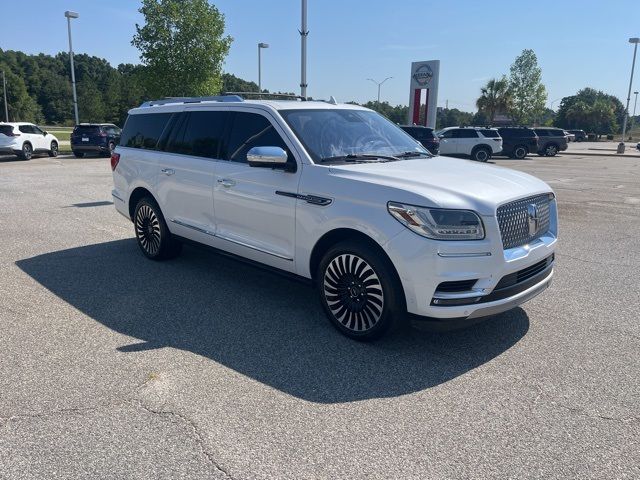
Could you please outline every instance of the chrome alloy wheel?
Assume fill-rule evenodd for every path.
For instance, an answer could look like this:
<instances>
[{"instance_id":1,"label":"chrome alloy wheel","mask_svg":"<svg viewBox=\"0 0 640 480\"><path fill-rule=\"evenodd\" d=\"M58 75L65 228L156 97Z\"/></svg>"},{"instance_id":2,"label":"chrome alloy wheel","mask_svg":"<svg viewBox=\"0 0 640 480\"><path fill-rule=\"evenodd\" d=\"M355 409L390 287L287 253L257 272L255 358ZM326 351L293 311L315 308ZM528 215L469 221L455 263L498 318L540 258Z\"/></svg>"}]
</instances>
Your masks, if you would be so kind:
<instances>
[{"instance_id":1,"label":"chrome alloy wheel","mask_svg":"<svg viewBox=\"0 0 640 480\"><path fill-rule=\"evenodd\" d=\"M135 227L136 235L143 249L150 255L155 255L159 253L161 242L161 231L159 222L156 214L150 206L144 204L137 210L135 222Z\"/></svg>"},{"instance_id":2,"label":"chrome alloy wheel","mask_svg":"<svg viewBox=\"0 0 640 480\"><path fill-rule=\"evenodd\" d=\"M370 265L364 259L352 254L342 254L337 256L328 264L324 274L323 288L326 301L329 308L335 319L348 329L357 332L363 332L371 329L380 321L384 306L384 296L382 287L379 277Z\"/></svg>"}]
</instances>

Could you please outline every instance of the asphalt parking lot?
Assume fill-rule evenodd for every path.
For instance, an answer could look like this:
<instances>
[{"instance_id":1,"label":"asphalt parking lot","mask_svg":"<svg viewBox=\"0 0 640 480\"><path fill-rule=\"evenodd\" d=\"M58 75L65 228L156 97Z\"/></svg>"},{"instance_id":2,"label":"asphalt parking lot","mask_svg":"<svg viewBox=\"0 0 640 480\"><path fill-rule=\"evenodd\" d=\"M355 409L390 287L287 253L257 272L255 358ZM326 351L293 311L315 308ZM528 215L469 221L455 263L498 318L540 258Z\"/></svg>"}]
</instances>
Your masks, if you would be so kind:
<instances>
[{"instance_id":1,"label":"asphalt parking lot","mask_svg":"<svg viewBox=\"0 0 640 480\"><path fill-rule=\"evenodd\" d=\"M522 307L465 330L442 334L410 329L372 344L357 343L340 335L329 325L310 287L203 250L188 246L177 260L159 264L144 259L136 247L131 226L111 205L111 174L107 159L39 158L26 162L7 157L0 162L0 478L218 478L223 479L382 478L640 478L640 158L582 157L574 155L493 162L534 174L552 184L559 200L561 238L554 283L546 292Z\"/></svg>"}]
</instances>

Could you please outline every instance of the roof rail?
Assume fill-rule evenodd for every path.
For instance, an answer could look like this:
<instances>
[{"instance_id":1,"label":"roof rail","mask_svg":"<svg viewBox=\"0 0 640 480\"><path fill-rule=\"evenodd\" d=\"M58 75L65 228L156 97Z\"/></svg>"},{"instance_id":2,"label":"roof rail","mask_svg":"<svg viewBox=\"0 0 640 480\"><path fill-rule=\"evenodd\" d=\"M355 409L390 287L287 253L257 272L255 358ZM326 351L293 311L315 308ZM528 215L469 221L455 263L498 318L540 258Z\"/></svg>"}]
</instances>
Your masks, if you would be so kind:
<instances>
[{"instance_id":1,"label":"roof rail","mask_svg":"<svg viewBox=\"0 0 640 480\"><path fill-rule=\"evenodd\" d=\"M256 92L224 92L223 95L235 96L239 96L241 98L245 96L266 97L272 97L288 99L297 99L303 101L307 101L312 100L311 97L306 97L293 94L270 93Z\"/></svg>"},{"instance_id":2,"label":"roof rail","mask_svg":"<svg viewBox=\"0 0 640 480\"><path fill-rule=\"evenodd\" d=\"M183 103L197 103L210 101L221 102L242 102L243 98L239 96L230 94L229 95L223 94L225 95L200 97L169 97L158 100L147 101L140 105L140 108L147 107L170 104Z\"/></svg>"}]
</instances>

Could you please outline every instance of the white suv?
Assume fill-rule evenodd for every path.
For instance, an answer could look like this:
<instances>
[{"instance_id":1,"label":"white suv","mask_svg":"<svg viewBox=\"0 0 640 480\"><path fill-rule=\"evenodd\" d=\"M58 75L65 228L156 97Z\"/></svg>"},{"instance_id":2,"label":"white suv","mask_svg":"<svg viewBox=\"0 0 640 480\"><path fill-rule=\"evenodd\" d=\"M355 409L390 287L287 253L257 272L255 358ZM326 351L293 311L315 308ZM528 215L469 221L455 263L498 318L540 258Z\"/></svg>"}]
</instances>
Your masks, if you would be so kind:
<instances>
[{"instance_id":1,"label":"white suv","mask_svg":"<svg viewBox=\"0 0 640 480\"><path fill-rule=\"evenodd\" d=\"M456 325L511 309L544 291L552 279L557 230L556 200L548 184L524 173L486 164L432 156L420 144L384 117L363 107L311 101L246 101L234 95L199 99L172 99L146 103L130 111L119 144L111 158L114 183L113 196L116 210L133 222L139 248L149 259L160 260L177 256L185 239L314 281L327 316L342 333L358 339L375 338L409 314L414 318Z\"/></svg>"},{"instance_id":2,"label":"white suv","mask_svg":"<svg viewBox=\"0 0 640 480\"><path fill-rule=\"evenodd\" d=\"M53 135L41 129L34 124L21 122L15 123L8 123L0 122L0 154L16 154L20 159L29 160L34 153L47 153L52 157L58 156L59 143L57 138Z\"/></svg>"},{"instance_id":3,"label":"white suv","mask_svg":"<svg viewBox=\"0 0 640 480\"><path fill-rule=\"evenodd\" d=\"M503 141L497 129L491 128L467 127L447 127L435 133L440 140L440 148L439 153L443 155L456 155L467 156L474 160L484 162L488 161L492 156L501 152L503 147Z\"/></svg>"}]
</instances>

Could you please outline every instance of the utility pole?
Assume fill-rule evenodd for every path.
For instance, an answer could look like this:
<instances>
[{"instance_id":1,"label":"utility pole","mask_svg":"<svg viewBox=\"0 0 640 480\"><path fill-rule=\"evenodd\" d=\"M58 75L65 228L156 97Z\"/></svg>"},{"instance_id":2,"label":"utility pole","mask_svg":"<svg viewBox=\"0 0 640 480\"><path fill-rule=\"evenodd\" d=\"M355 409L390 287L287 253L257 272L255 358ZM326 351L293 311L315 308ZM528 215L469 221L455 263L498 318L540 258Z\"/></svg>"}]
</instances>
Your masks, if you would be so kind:
<instances>
[{"instance_id":1,"label":"utility pole","mask_svg":"<svg viewBox=\"0 0 640 480\"><path fill-rule=\"evenodd\" d=\"M637 49L638 43L640 43L640 38L635 37L629 39L629 43L634 44L634 50L630 80L626 106L624 114L623 126L622 133L622 137L617 149L617 154L623 154L625 151L625 137L626 133L627 121L629 114L629 106L632 87Z\"/></svg>"},{"instance_id":2,"label":"utility pole","mask_svg":"<svg viewBox=\"0 0 640 480\"><path fill-rule=\"evenodd\" d=\"M259 93L262 93L261 82L261 50L269 47L269 44L265 43L258 43L258 81Z\"/></svg>"},{"instance_id":3,"label":"utility pole","mask_svg":"<svg viewBox=\"0 0 640 480\"><path fill-rule=\"evenodd\" d=\"M74 18L75 19L79 17L78 13L70 11L66 11L65 16L67 19L68 27L69 50L71 73L72 82L73 98L74 109L75 119L75 123L79 125L79 120L77 100L76 86L74 64L73 50L72 46L71 27L71 19Z\"/></svg>"},{"instance_id":4,"label":"utility pole","mask_svg":"<svg viewBox=\"0 0 640 480\"><path fill-rule=\"evenodd\" d=\"M4 70L2 71L3 83L4 101L5 117L5 121L9 123L8 108L7 98L6 87L6 81L5 72Z\"/></svg>"},{"instance_id":5,"label":"utility pole","mask_svg":"<svg viewBox=\"0 0 640 480\"><path fill-rule=\"evenodd\" d=\"M306 76L307 52L307 37L309 32L307 28L307 0L302 0L301 11L301 30L299 30L301 38L301 81L300 85L301 91L301 96L307 98L307 80Z\"/></svg>"}]
</instances>

